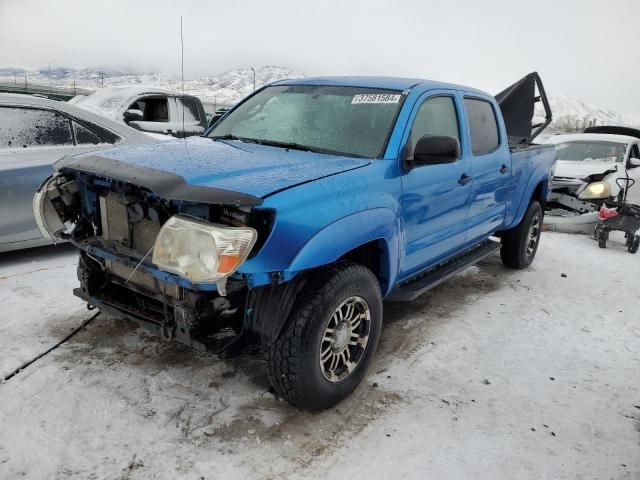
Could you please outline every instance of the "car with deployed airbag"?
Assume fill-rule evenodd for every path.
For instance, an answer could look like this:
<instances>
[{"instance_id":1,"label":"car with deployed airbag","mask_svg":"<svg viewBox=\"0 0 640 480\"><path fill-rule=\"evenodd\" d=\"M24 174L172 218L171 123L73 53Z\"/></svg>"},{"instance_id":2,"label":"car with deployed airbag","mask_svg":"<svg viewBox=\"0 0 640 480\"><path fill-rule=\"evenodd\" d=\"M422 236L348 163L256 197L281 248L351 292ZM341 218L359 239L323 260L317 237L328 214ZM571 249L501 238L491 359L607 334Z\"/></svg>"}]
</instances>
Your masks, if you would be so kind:
<instances>
[{"instance_id":1,"label":"car with deployed airbag","mask_svg":"<svg viewBox=\"0 0 640 480\"><path fill-rule=\"evenodd\" d=\"M552 147L532 143L552 118L539 76L533 72L495 97L477 89L426 80L367 77L326 77L280 81L260 89L234 107L202 136L164 145L119 148L64 159L56 164L56 173L33 197L41 231L52 238L69 240L80 249L77 296L101 310L133 320L169 340L176 340L202 352L229 355L241 352L258 352L268 364L270 381L277 395L300 407L314 410L330 407L349 395L364 378L381 334L383 300L409 301L498 249L505 266L523 269L532 263L540 241L543 211L556 150ZM535 102L542 101L547 114L543 124L532 124Z\"/></svg>"}]
</instances>

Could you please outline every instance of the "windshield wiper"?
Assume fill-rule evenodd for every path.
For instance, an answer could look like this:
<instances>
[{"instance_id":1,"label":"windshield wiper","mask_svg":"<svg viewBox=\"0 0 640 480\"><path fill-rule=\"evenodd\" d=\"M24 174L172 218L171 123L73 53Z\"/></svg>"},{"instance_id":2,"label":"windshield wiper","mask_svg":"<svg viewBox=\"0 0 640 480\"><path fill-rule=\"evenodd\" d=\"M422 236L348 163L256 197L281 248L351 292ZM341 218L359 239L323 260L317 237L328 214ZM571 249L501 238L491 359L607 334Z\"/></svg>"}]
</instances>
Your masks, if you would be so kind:
<instances>
[{"instance_id":1,"label":"windshield wiper","mask_svg":"<svg viewBox=\"0 0 640 480\"><path fill-rule=\"evenodd\" d=\"M234 140L241 141L245 143L256 143L253 139L242 137L237 136L232 134L228 134L224 135L214 136L207 137L215 141L224 140Z\"/></svg>"},{"instance_id":2,"label":"windshield wiper","mask_svg":"<svg viewBox=\"0 0 640 480\"><path fill-rule=\"evenodd\" d=\"M353 154L327 149L317 147L313 147L293 142L287 142L264 139L257 139L245 137L241 137L231 134L215 136L207 137L215 141L222 140L237 140L246 143L250 143L295 150L332 155L338 155L356 158L368 158L361 155Z\"/></svg>"},{"instance_id":3,"label":"windshield wiper","mask_svg":"<svg viewBox=\"0 0 640 480\"><path fill-rule=\"evenodd\" d=\"M319 149L315 149L311 147L293 142L286 142L270 140L262 139L252 139L254 143L270 146L279 147L287 149L298 150L303 151L318 152L322 153Z\"/></svg>"}]
</instances>

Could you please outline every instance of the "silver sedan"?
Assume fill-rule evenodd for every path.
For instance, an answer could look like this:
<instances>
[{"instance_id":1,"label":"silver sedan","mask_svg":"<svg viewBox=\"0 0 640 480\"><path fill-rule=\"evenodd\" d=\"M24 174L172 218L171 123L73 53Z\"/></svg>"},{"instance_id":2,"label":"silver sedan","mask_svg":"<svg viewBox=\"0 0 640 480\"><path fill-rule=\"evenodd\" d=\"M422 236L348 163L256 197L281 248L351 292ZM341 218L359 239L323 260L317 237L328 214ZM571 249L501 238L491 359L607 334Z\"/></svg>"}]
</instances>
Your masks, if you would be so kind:
<instances>
[{"instance_id":1,"label":"silver sedan","mask_svg":"<svg viewBox=\"0 0 640 480\"><path fill-rule=\"evenodd\" d=\"M42 237L35 220L32 208L33 195L42 182L53 172L52 163L65 156L109 148L116 145L155 142L152 138L145 134L67 103L28 95L0 94L0 252L43 245L51 242Z\"/></svg>"}]
</instances>

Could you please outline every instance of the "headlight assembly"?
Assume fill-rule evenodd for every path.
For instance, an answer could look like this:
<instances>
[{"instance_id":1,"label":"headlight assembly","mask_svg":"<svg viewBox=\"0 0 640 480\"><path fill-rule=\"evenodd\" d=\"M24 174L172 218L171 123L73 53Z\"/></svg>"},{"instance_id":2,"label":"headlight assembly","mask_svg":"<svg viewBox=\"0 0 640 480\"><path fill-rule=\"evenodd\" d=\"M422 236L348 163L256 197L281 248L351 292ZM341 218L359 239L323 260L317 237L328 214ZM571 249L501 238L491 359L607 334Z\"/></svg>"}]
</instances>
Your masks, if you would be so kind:
<instances>
[{"instance_id":1,"label":"headlight assembly","mask_svg":"<svg viewBox=\"0 0 640 480\"><path fill-rule=\"evenodd\" d=\"M236 271L248 256L257 238L257 232L251 227L229 227L213 224L197 219L180 215L174 215L162 227L156 239L153 249L152 262L162 270L174 273L189 280L193 283L216 283L220 294L225 295L226 278Z\"/></svg>"},{"instance_id":2,"label":"headlight assembly","mask_svg":"<svg viewBox=\"0 0 640 480\"><path fill-rule=\"evenodd\" d=\"M577 197L582 200L599 199L603 199L611 197L611 187L609 183L604 181L590 183Z\"/></svg>"}]
</instances>

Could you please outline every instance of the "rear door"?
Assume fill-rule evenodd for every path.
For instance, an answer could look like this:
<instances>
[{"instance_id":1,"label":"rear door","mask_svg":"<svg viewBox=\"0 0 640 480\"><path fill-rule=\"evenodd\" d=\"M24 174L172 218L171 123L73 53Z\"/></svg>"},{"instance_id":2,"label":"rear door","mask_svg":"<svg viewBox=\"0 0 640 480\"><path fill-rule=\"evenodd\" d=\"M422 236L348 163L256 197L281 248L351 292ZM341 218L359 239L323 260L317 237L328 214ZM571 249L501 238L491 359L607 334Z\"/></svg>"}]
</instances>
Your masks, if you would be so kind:
<instances>
[{"instance_id":1,"label":"rear door","mask_svg":"<svg viewBox=\"0 0 640 480\"><path fill-rule=\"evenodd\" d=\"M416 142L424 135L447 135L457 137L461 142L462 154L460 159L453 163L415 167L402 177L403 189L402 201L405 243L402 275L407 276L426 267L461 248L466 238L465 220L468 200L471 192L471 183L465 180L469 175L469 163L470 159L460 120L463 116L459 98L455 92L442 91L425 94L416 104L412 113L411 126L405 142L405 154L411 156Z\"/></svg>"},{"instance_id":2,"label":"rear door","mask_svg":"<svg viewBox=\"0 0 640 480\"><path fill-rule=\"evenodd\" d=\"M496 105L487 99L469 96L464 96L464 106L467 121L468 141L471 147L470 158L470 170L472 178L471 195L467 217L467 241L472 242L490 234L500 227L504 222L509 183L511 172L511 157L506 136L501 130Z\"/></svg>"},{"instance_id":3,"label":"rear door","mask_svg":"<svg viewBox=\"0 0 640 480\"><path fill-rule=\"evenodd\" d=\"M206 118L203 110L197 99L190 97L176 97L177 113L177 121L179 125L179 130L184 132L182 136L203 135L206 125Z\"/></svg>"}]
</instances>

